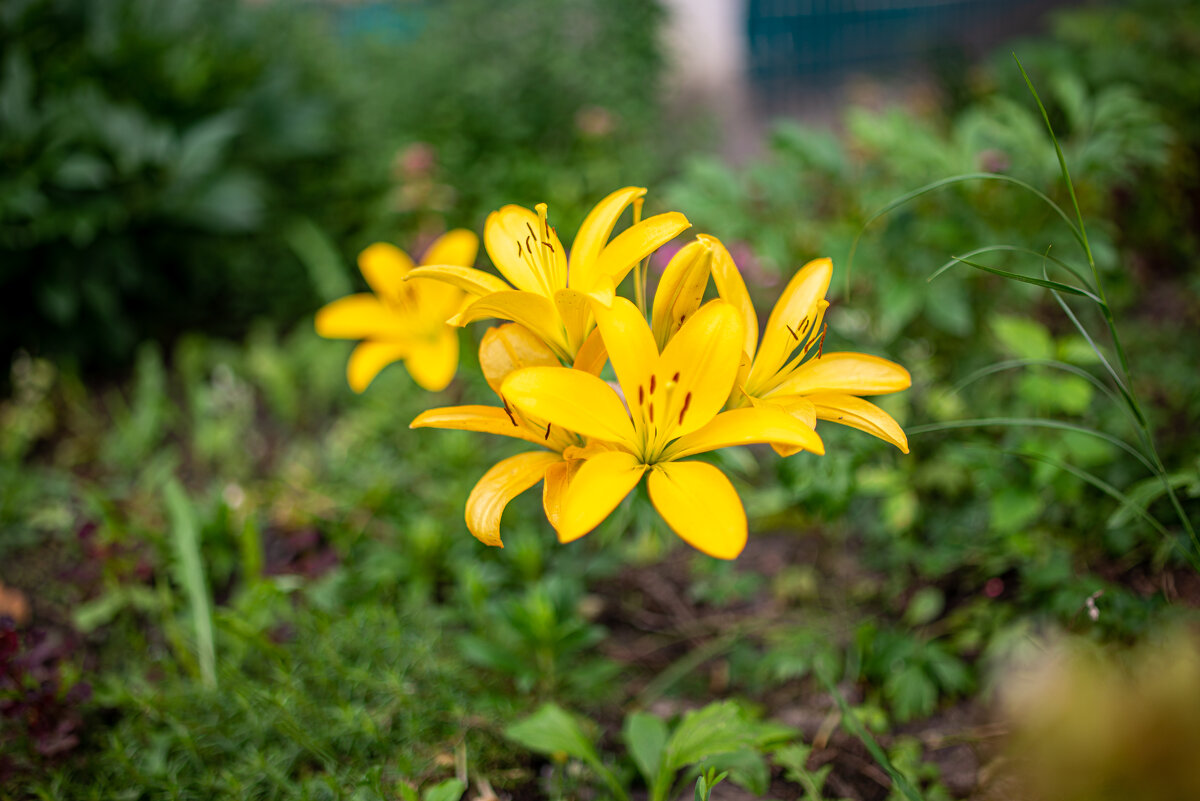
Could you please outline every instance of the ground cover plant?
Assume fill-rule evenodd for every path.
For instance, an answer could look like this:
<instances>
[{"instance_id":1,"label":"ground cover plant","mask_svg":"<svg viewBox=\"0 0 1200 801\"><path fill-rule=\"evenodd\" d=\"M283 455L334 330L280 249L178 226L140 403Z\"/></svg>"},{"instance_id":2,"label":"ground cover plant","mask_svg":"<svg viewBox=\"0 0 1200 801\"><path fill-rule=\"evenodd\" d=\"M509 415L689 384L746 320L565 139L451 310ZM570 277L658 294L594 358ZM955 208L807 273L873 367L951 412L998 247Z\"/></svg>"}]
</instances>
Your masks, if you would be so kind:
<instances>
[{"instance_id":1,"label":"ground cover plant","mask_svg":"<svg viewBox=\"0 0 1200 801\"><path fill-rule=\"evenodd\" d=\"M762 159L737 170L701 157L644 195L620 171L656 153L611 150L585 125L555 144L526 133L576 113L560 96L475 147L446 148L436 176L405 175L413 212L381 217L339 206L346 228L313 214L274 241L312 314L295 325L264 319L235 341L197 332L139 343L127 375L102 380L36 348L16 353L0 410L0 798L849 798L1181 798L1195 785L1195 609L1200 600L1193 527L1199 502L1196 273L1186 237L1194 141L1169 82L1156 79L1146 41L1187 48L1194 12L1107 28L1094 8L1062 17L1064 35L1019 46L937 113L851 108L839 136L781 124ZM698 463L707 476L702 499L673 504L660 477ZM801 380L836 354L866 353L836 387ZM515 154L470 184L453 173L486 150ZM749 409L770 431L728 426L722 439L692 417L748 419ZM462 98L446 97L428 124L445 133ZM597 458L622 464L616 480L588 467ZM1155 207L1147 184L1183 201ZM590 403L544 404L546 389ZM463 183L458 203L429 189ZM521 25L472 30L488 41ZM445 305L454 324L416 310ZM1114 30L1132 37L1111 61ZM699 448L742 440L776 446ZM565 163L592 153L583 175ZM520 63L539 76L537 49Z\"/></svg>"}]
</instances>

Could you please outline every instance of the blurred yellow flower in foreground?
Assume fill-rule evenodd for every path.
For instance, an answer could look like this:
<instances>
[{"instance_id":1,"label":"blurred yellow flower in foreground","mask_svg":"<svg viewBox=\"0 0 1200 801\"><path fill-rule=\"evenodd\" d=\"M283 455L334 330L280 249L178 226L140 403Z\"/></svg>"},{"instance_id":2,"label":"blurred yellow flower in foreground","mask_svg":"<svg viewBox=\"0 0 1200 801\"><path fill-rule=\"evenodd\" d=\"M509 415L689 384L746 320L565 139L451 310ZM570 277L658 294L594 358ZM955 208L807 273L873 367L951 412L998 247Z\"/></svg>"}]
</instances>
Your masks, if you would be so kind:
<instances>
[{"instance_id":1,"label":"blurred yellow flower in foreground","mask_svg":"<svg viewBox=\"0 0 1200 801\"><path fill-rule=\"evenodd\" d=\"M636 202L635 212L646 189L628 186L610 194L593 208L581 225L568 256L548 218L547 204L537 204L536 211L510 204L490 214L485 224L484 243L491 260L507 281L471 267L435 266L415 269L408 278L428 278L451 284L474 296L469 305L450 322L461 325L489 317L517 321L543 339L563 363L571 363L594 327L589 298L595 297L610 303L615 288L635 265L690 225L682 213L669 212L638 221L609 242L614 226L626 208Z\"/></svg>"},{"instance_id":2,"label":"blurred yellow flower in foreground","mask_svg":"<svg viewBox=\"0 0 1200 801\"><path fill-rule=\"evenodd\" d=\"M671 528L688 543L715 558L732 559L742 551L747 539L747 519L734 487L719 469L705 462L681 460L717 448L757 442L776 442L822 454L823 446L813 429L780 409L769 407L720 412L737 378L743 339L742 325L735 308L720 300L705 305L683 324L660 353L649 325L630 301L617 297L609 308L594 302L594 314L624 398L600 378L583 370L536 365L515 371L502 382L501 396L521 412L590 438L589 447L576 455L583 461L569 478L554 525L562 543L582 537L605 519L646 475L650 500Z\"/></svg>"},{"instance_id":3,"label":"blurred yellow flower in foreground","mask_svg":"<svg viewBox=\"0 0 1200 801\"><path fill-rule=\"evenodd\" d=\"M447 387L456 372L458 360L458 336L455 328L445 323L462 308L464 294L460 289L438 282L405 282L404 277L414 269L413 261L403 252L391 244L377 243L365 249L358 257L359 267L373 293L359 293L329 303L317 312L315 320L316 333L329 338L362 340L352 353L347 365L347 380L354 392L362 392L382 369L393 362L402 360L415 382L427 390L438 391ZM464 229L455 229L438 238L424 254L421 265L446 265L466 270L474 262L478 249L478 236Z\"/></svg>"}]
</instances>

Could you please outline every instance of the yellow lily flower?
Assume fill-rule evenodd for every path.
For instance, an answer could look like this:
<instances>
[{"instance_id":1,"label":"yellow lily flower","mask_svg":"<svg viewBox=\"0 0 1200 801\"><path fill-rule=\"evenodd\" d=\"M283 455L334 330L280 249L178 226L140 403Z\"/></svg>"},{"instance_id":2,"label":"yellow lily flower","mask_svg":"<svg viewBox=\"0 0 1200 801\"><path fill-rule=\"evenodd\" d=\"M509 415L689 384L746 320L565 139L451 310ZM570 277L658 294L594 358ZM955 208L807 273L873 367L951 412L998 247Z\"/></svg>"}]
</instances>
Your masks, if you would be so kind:
<instances>
[{"instance_id":1,"label":"yellow lily flower","mask_svg":"<svg viewBox=\"0 0 1200 801\"><path fill-rule=\"evenodd\" d=\"M609 304L615 288L636 264L690 225L685 216L673 211L639 221L609 241L616 221L631 203L638 209L646 188L626 187L610 194L592 209L579 229L568 256L549 221L546 203L537 204L534 211L510 204L490 214L485 224L484 245L493 263L506 280L470 267L437 266L415 269L408 278L431 278L452 284L476 298L449 322L461 326L479 319L496 318L516 321L541 337L565 364L572 361L594 327L589 301L590 296Z\"/></svg>"},{"instance_id":2,"label":"yellow lily flower","mask_svg":"<svg viewBox=\"0 0 1200 801\"><path fill-rule=\"evenodd\" d=\"M760 344L756 349L757 318L742 280L730 277L738 272L727 250L713 238L712 275L724 277L717 281L719 295L739 308L747 331L743 368L734 394L729 398L731 407L774 405L782 408L814 427L818 418L859 429L893 444L903 452L908 453L907 437L897 422L883 410L861 397L898 392L911 386L911 376L905 368L885 359L857 352L824 352L824 314L829 305L825 298L832 276L832 262L827 257L811 261L799 270L782 293L769 318ZM775 450L785 457L797 451L785 443L775 443Z\"/></svg>"},{"instance_id":3,"label":"yellow lily flower","mask_svg":"<svg viewBox=\"0 0 1200 801\"><path fill-rule=\"evenodd\" d=\"M363 392L383 368L396 361L403 360L408 371L417 384L429 391L441 391L453 380L458 364L458 334L446 321L461 308L465 295L457 287L431 282L406 283L403 278L415 269L410 257L395 246L385 243L375 243L363 250L358 257L359 269L373 292L351 295L329 303L317 312L314 325L318 334L327 338L363 340L352 352L347 364L347 379L354 392ZM423 255L422 265L454 265L461 269L473 264L478 250L478 237L472 232L457 228L439 237Z\"/></svg>"},{"instance_id":4,"label":"yellow lily flower","mask_svg":"<svg viewBox=\"0 0 1200 801\"><path fill-rule=\"evenodd\" d=\"M563 491L556 527L561 542L577 540L604 520L646 474L650 500L671 528L688 543L714 558L735 558L745 546L748 526L739 497L726 476L714 465L684 458L723 447L758 442L777 442L822 453L823 445L813 430L778 408L749 408L720 412L737 376L744 335L738 312L726 301L712 301L686 320L660 353L647 321L630 301L616 297L610 307L593 303L596 320L624 397L600 378L582 370L536 365L512 372L502 383L502 395L516 409L592 439L593 445Z\"/></svg>"},{"instance_id":5,"label":"yellow lily flower","mask_svg":"<svg viewBox=\"0 0 1200 801\"><path fill-rule=\"evenodd\" d=\"M539 445L542 449L526 452L504 459L488 470L471 491L466 504L465 518L469 531L484 544L503 547L499 529L503 511L511 500L544 479L543 507L552 525L558 519L562 495L570 476L580 463L578 454L585 453L583 438L570 431L527 414L506 402L502 407L475 405L439 408L425 411L412 421L410 428L435 428L467 430L511 437ZM558 356L539 338L518 324L510 323L487 331L481 342L478 358L486 380L503 402L502 381L513 371L534 366L560 366ZM576 369L598 374L605 360L597 337L581 350Z\"/></svg>"}]
</instances>

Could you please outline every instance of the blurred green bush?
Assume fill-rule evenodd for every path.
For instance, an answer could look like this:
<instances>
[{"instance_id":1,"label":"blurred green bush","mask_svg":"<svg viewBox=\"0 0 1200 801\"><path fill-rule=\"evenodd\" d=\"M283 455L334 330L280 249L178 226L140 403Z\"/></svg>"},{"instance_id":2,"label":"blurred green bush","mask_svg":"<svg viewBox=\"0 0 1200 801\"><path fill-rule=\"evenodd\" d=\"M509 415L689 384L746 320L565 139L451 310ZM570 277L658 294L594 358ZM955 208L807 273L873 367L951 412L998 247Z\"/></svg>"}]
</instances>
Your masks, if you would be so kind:
<instances>
[{"instance_id":1,"label":"blurred green bush","mask_svg":"<svg viewBox=\"0 0 1200 801\"><path fill-rule=\"evenodd\" d=\"M125 364L137 343L194 329L239 336L254 316L290 323L318 305L312 283L287 243L297 220L312 221L330 237L348 266L357 250L373 239L403 240L454 224L479 228L486 212L504 202L555 199L563 223L582 215L586 204L620 182L651 182L669 167L651 143L658 117L658 5L637 0L487 3L480 0L376 4L408 25L353 29L334 5L251 4L229 0L15 0L0 7L0 354L20 348L103 367Z\"/></svg>"}]
</instances>

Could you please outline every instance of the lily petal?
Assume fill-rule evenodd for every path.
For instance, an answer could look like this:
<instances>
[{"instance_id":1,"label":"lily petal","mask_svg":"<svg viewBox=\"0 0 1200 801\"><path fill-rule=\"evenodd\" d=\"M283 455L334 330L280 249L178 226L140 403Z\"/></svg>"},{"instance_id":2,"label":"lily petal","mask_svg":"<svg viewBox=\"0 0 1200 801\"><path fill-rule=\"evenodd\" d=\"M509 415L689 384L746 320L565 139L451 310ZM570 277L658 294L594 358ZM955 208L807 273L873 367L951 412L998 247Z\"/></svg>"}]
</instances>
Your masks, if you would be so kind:
<instances>
[{"instance_id":1,"label":"lily petal","mask_svg":"<svg viewBox=\"0 0 1200 801\"><path fill-rule=\"evenodd\" d=\"M404 276L415 267L408 255L393 245L381 242L371 245L361 251L358 257L358 264L360 271L370 287L377 295L395 300L402 295Z\"/></svg>"},{"instance_id":2,"label":"lily petal","mask_svg":"<svg viewBox=\"0 0 1200 801\"><path fill-rule=\"evenodd\" d=\"M637 263L690 226L690 222L682 213L668 212L650 217L627 229L615 238L602 250L593 268L593 278L610 277L616 286ZM586 291L591 288L582 286L576 287Z\"/></svg>"},{"instance_id":3,"label":"lily petal","mask_svg":"<svg viewBox=\"0 0 1200 801\"><path fill-rule=\"evenodd\" d=\"M646 387L659 356L652 334L641 313L634 304L625 298L617 297L607 309L600 303L593 303L593 311L617 379L626 398L631 402L638 394L639 387Z\"/></svg>"},{"instance_id":4,"label":"lily petal","mask_svg":"<svg viewBox=\"0 0 1200 801\"><path fill-rule=\"evenodd\" d=\"M698 239L709 244L712 248L711 272L719 296L734 307L740 314L744 329L744 340L743 349L748 358L752 360L755 355L758 339L758 321L757 314L743 279L732 257L722 243L716 237L700 234Z\"/></svg>"},{"instance_id":5,"label":"lily petal","mask_svg":"<svg viewBox=\"0 0 1200 801\"><path fill-rule=\"evenodd\" d=\"M434 408L421 413L409 424L409 428L433 428L470 431L501 435L523 440L540 445L546 445L543 436L520 425L503 408L478 405Z\"/></svg>"},{"instance_id":6,"label":"lily petal","mask_svg":"<svg viewBox=\"0 0 1200 801\"><path fill-rule=\"evenodd\" d=\"M669 462L658 465L651 471L648 480L649 495L655 507L675 533L695 548L715 558L732 559L740 554L747 542L747 522L741 502L731 483L718 468L704 462L691 461L687 462Z\"/></svg>"},{"instance_id":7,"label":"lily petal","mask_svg":"<svg viewBox=\"0 0 1200 801\"><path fill-rule=\"evenodd\" d=\"M632 442L634 438L633 425L623 404L613 389L601 379L587 372L563 367L531 367L514 372L505 379L502 385L502 397L528 415L585 436L611 442Z\"/></svg>"},{"instance_id":8,"label":"lily petal","mask_svg":"<svg viewBox=\"0 0 1200 801\"><path fill-rule=\"evenodd\" d=\"M563 324L570 353L576 353L582 344L585 337L591 313L589 296L574 289L560 289L555 291L553 298L560 318Z\"/></svg>"},{"instance_id":9,"label":"lily petal","mask_svg":"<svg viewBox=\"0 0 1200 801\"><path fill-rule=\"evenodd\" d=\"M572 478L562 498L557 529L560 542L571 542L590 532L612 512L638 483L647 468L635 456L623 451L608 451L587 459Z\"/></svg>"},{"instance_id":10,"label":"lily petal","mask_svg":"<svg viewBox=\"0 0 1200 801\"><path fill-rule=\"evenodd\" d=\"M911 386L911 376L905 368L893 362L866 354L851 352L825 353L820 359L811 359L798 367L770 393L770 397L797 394L824 393L843 393L857 395L873 395L889 393L905 389Z\"/></svg>"},{"instance_id":11,"label":"lily petal","mask_svg":"<svg viewBox=\"0 0 1200 801\"><path fill-rule=\"evenodd\" d=\"M559 359L544 341L519 323L508 323L498 327L489 328L482 337L478 353L481 370L491 389L499 395L503 379L516 370L533 366L561 366Z\"/></svg>"},{"instance_id":12,"label":"lily petal","mask_svg":"<svg viewBox=\"0 0 1200 801\"><path fill-rule=\"evenodd\" d=\"M413 269L408 275L406 280L427 279L435 279L454 286L474 296L483 296L497 292L511 291L512 287L501 279L489 273L470 267L450 265L428 265Z\"/></svg>"},{"instance_id":13,"label":"lily petal","mask_svg":"<svg viewBox=\"0 0 1200 801\"><path fill-rule=\"evenodd\" d=\"M561 357L570 358L570 353L564 332L561 327L557 311L552 301L544 296L536 293L509 290L495 293L479 298L448 322L453 325L462 326L480 319L494 318L507 319L521 324L540 337Z\"/></svg>"},{"instance_id":14,"label":"lily petal","mask_svg":"<svg viewBox=\"0 0 1200 801\"><path fill-rule=\"evenodd\" d=\"M406 358L410 349L408 342L383 342L365 341L358 344L352 352L347 363L347 380L352 390L357 393L363 392L383 368L396 361Z\"/></svg>"},{"instance_id":15,"label":"lily petal","mask_svg":"<svg viewBox=\"0 0 1200 801\"><path fill-rule=\"evenodd\" d=\"M449 231L437 238L429 247L423 255L421 261L421 265L449 265L465 267L473 266L477 256L479 241L478 236L472 231L460 228Z\"/></svg>"},{"instance_id":16,"label":"lily petal","mask_svg":"<svg viewBox=\"0 0 1200 801\"><path fill-rule=\"evenodd\" d=\"M529 209L515 205L507 205L489 215L485 223L484 237L485 247L494 265L512 285L522 290L548 296L557 288L565 287L567 271L564 249L552 229L548 238L538 215ZM551 274L544 273L535 266L543 256L550 256ZM543 244L545 239L550 245Z\"/></svg>"},{"instance_id":17,"label":"lily petal","mask_svg":"<svg viewBox=\"0 0 1200 801\"><path fill-rule=\"evenodd\" d=\"M569 263L570 287L590 291L596 277L593 268L597 258L607 242L617 221L626 208L636 199L645 195L647 190L641 187L626 187L613 192L598 203L589 213L580 227L571 248Z\"/></svg>"},{"instance_id":18,"label":"lily petal","mask_svg":"<svg viewBox=\"0 0 1200 801\"><path fill-rule=\"evenodd\" d=\"M577 353L572 368L580 370L599 376L608 360L608 355L601 332L597 327L591 332Z\"/></svg>"},{"instance_id":19,"label":"lily petal","mask_svg":"<svg viewBox=\"0 0 1200 801\"><path fill-rule=\"evenodd\" d=\"M502 460L487 471L470 493L466 505L465 518L468 528L475 537L487 545L503 547L499 531L500 522L505 508L511 500L541 480L549 467L562 461L559 454L545 451L531 451Z\"/></svg>"},{"instance_id":20,"label":"lily petal","mask_svg":"<svg viewBox=\"0 0 1200 801\"><path fill-rule=\"evenodd\" d=\"M769 318L755 362L747 381L751 385L756 385L777 373L803 338L800 328L806 318L811 317L815 305L825 296L832 277L832 261L826 257L809 262L795 274L781 295ZM808 323L813 324L813 320L809 318Z\"/></svg>"},{"instance_id":21,"label":"lily petal","mask_svg":"<svg viewBox=\"0 0 1200 801\"><path fill-rule=\"evenodd\" d=\"M563 499L570 483L579 469L585 463L581 460L573 459L559 461L549 466L545 472L543 490L543 508L548 520L557 533L561 525Z\"/></svg>"},{"instance_id":22,"label":"lily petal","mask_svg":"<svg viewBox=\"0 0 1200 801\"><path fill-rule=\"evenodd\" d=\"M674 255L664 270L655 293L652 310L652 329L656 345L661 350L686 319L695 313L701 306L710 275L713 255L711 243L699 239L686 245Z\"/></svg>"},{"instance_id":23,"label":"lily petal","mask_svg":"<svg viewBox=\"0 0 1200 801\"><path fill-rule=\"evenodd\" d=\"M314 322L317 333L323 337L345 339L371 339L391 341L403 341L411 335L411 328L402 317L383 304L374 294L360 293L336 300L324 306L316 313Z\"/></svg>"},{"instance_id":24,"label":"lily petal","mask_svg":"<svg viewBox=\"0 0 1200 801\"><path fill-rule=\"evenodd\" d=\"M409 354L405 360L405 366L416 383L426 390L436 392L445 388L454 377L458 364L459 348L458 335L455 330L444 325L441 330L431 338L426 337L412 340Z\"/></svg>"},{"instance_id":25,"label":"lily petal","mask_svg":"<svg viewBox=\"0 0 1200 801\"><path fill-rule=\"evenodd\" d=\"M817 416L821 419L846 425L866 432L893 444L904 453L908 453L909 449L906 435L895 419L871 402L854 396L837 394L814 394L807 397L815 406Z\"/></svg>"},{"instance_id":26,"label":"lily petal","mask_svg":"<svg viewBox=\"0 0 1200 801\"><path fill-rule=\"evenodd\" d=\"M760 407L747 407L720 413L703 427L676 440L664 455L664 460L679 459L728 446L760 443L779 443L821 454L825 452L822 441L813 429L782 409L764 405Z\"/></svg>"},{"instance_id":27,"label":"lily petal","mask_svg":"<svg viewBox=\"0 0 1200 801\"><path fill-rule=\"evenodd\" d=\"M714 300L703 307L682 326L668 344L660 359L657 378L660 385L673 381L675 385L670 391L662 420L670 429L669 437L678 437L700 428L716 415L729 396L738 372L743 340L740 317L731 305L721 300Z\"/></svg>"}]
</instances>

